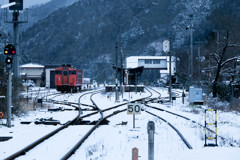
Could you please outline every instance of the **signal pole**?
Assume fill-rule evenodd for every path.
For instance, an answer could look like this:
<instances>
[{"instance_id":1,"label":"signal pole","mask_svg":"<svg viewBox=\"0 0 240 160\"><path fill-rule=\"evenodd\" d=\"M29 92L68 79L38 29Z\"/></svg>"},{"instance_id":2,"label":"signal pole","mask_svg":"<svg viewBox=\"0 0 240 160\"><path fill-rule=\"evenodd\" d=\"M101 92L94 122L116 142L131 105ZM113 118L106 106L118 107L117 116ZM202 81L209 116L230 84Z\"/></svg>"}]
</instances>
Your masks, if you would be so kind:
<instances>
[{"instance_id":1,"label":"signal pole","mask_svg":"<svg viewBox=\"0 0 240 160\"><path fill-rule=\"evenodd\" d=\"M4 9L4 22L7 23L13 23L14 38L13 39L16 50L17 55L14 57L14 61L13 75L14 77L17 81L21 79L20 74L20 53L19 36L19 24L22 23L27 23L28 19L28 12L27 8L25 13L24 11L22 14L21 20L19 20L20 12L18 12L23 10L23 0L14 0L16 1L9 4L14 4L9 7L9 10L13 11L12 14L12 18L13 19L9 20L8 15L9 13L7 8ZM17 82L15 83L14 84L14 89L16 92L16 96L14 96L15 101L17 102L19 98L19 87Z\"/></svg>"},{"instance_id":2,"label":"signal pole","mask_svg":"<svg viewBox=\"0 0 240 160\"><path fill-rule=\"evenodd\" d=\"M7 56L5 60L8 73L7 91L7 123L8 127L11 127L11 109L12 103L11 105L12 95L12 67L13 57L16 53L15 47L13 45L9 44L6 46L5 46L4 50L4 54Z\"/></svg>"},{"instance_id":3,"label":"signal pole","mask_svg":"<svg viewBox=\"0 0 240 160\"><path fill-rule=\"evenodd\" d=\"M190 85L192 86L193 81L192 83L193 79L193 31L192 30L193 28L193 24L192 20L193 22L192 17L191 15L191 29L190 27L191 33L191 43L190 41L191 45L190 43L191 47L190 45L191 53L191 58L190 56L191 60L190 62L191 64L190 63L191 68L190 66L191 70L191 74Z\"/></svg>"},{"instance_id":4,"label":"signal pole","mask_svg":"<svg viewBox=\"0 0 240 160\"><path fill-rule=\"evenodd\" d=\"M19 46L19 26L18 22L19 10L15 11L13 13L13 23L14 39L14 44L16 48L16 52L18 53L15 58L14 65L14 77L18 79L20 78L19 63L20 59L19 52L20 51Z\"/></svg>"},{"instance_id":5,"label":"signal pole","mask_svg":"<svg viewBox=\"0 0 240 160\"><path fill-rule=\"evenodd\" d=\"M121 42L121 77L120 81L121 85L121 89L122 99L123 97L123 79L124 75L123 70L123 46Z\"/></svg>"},{"instance_id":6,"label":"signal pole","mask_svg":"<svg viewBox=\"0 0 240 160\"><path fill-rule=\"evenodd\" d=\"M12 103L11 105L12 95L12 70L13 69L9 68L8 75L7 91L7 126L10 127L11 127L11 109Z\"/></svg>"},{"instance_id":7,"label":"signal pole","mask_svg":"<svg viewBox=\"0 0 240 160\"><path fill-rule=\"evenodd\" d=\"M118 81L117 77L118 71L118 66L117 68L118 64L118 53L117 52L118 46L116 41L116 46L115 47L116 51L116 55L114 56L116 56L115 58L116 62L115 60L116 67L116 69L115 73L116 71L115 76L115 101L117 102L119 100L118 93Z\"/></svg>"}]
</instances>

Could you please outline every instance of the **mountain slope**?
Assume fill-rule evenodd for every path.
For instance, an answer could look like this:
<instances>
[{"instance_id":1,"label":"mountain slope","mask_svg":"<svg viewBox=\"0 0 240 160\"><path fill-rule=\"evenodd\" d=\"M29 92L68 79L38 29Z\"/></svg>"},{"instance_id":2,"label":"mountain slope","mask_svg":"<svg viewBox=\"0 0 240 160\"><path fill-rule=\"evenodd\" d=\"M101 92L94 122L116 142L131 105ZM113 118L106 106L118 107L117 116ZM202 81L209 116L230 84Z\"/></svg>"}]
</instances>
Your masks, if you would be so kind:
<instances>
[{"instance_id":1,"label":"mountain slope","mask_svg":"<svg viewBox=\"0 0 240 160\"><path fill-rule=\"evenodd\" d=\"M28 55L35 61L43 64L50 63L69 63L85 70L86 74L90 76L95 76L95 72L103 73L108 71L107 76L110 74L111 60L115 52L115 42L121 43L127 56L134 55L152 55L161 54L161 45L163 40L170 37L174 40L174 46L178 47L185 43L186 36L190 34L184 30L189 21L189 14L193 14L197 15L193 22L197 26L194 28L199 29L207 14L209 14L212 4L210 0L193 1L189 0L185 1L169 0L106 0L81 0L71 5L58 9L47 17L37 22L23 34L24 40L24 47Z\"/></svg>"}]
</instances>

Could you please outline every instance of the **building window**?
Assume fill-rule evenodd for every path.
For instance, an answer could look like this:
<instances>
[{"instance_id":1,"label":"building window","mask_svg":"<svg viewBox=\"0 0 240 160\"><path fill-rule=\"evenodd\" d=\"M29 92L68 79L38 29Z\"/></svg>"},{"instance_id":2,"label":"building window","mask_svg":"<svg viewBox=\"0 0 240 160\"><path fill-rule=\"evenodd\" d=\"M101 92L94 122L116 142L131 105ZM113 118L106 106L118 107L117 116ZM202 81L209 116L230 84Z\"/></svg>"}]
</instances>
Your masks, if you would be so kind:
<instances>
[{"instance_id":1,"label":"building window","mask_svg":"<svg viewBox=\"0 0 240 160\"><path fill-rule=\"evenodd\" d=\"M154 59L153 62L153 64L160 64L160 59Z\"/></svg>"},{"instance_id":2,"label":"building window","mask_svg":"<svg viewBox=\"0 0 240 160\"><path fill-rule=\"evenodd\" d=\"M145 59L145 64L152 64L152 60L147 59L146 61Z\"/></svg>"}]
</instances>

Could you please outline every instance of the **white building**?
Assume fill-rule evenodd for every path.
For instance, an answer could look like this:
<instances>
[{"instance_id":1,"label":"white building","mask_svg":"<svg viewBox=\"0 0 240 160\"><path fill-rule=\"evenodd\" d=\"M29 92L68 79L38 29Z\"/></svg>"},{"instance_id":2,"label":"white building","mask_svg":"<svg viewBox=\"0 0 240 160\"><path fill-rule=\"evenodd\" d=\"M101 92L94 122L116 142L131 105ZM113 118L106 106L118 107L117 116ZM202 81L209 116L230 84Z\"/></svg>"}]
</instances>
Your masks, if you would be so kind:
<instances>
[{"instance_id":1,"label":"white building","mask_svg":"<svg viewBox=\"0 0 240 160\"><path fill-rule=\"evenodd\" d=\"M164 78L164 77L168 76L169 72L170 63L169 62L169 56L131 56L126 59L127 68L134 68L142 66L144 66L144 70L148 69L150 70L154 70L158 69L160 72L160 79ZM172 63L171 64L171 74L174 75L176 71L176 59L173 55L171 59Z\"/></svg>"},{"instance_id":2,"label":"white building","mask_svg":"<svg viewBox=\"0 0 240 160\"><path fill-rule=\"evenodd\" d=\"M40 86L42 76L41 78L41 76L44 70L44 66L42 65L30 63L29 64L25 64L20 66L21 71L20 71L22 76L24 80L33 80L37 86Z\"/></svg>"}]
</instances>

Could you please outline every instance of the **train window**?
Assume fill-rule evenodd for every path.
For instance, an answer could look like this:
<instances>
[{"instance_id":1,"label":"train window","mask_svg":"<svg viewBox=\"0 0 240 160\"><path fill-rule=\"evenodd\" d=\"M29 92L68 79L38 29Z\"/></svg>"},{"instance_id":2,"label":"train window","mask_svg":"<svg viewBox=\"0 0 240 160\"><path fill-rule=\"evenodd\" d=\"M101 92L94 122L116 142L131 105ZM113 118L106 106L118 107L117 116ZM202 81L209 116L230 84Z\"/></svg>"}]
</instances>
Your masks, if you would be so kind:
<instances>
[{"instance_id":1,"label":"train window","mask_svg":"<svg viewBox=\"0 0 240 160\"><path fill-rule=\"evenodd\" d=\"M67 76L65 75L68 75L68 71L64 71L63 74L63 75Z\"/></svg>"},{"instance_id":2,"label":"train window","mask_svg":"<svg viewBox=\"0 0 240 160\"><path fill-rule=\"evenodd\" d=\"M62 71L61 70L57 70L56 69L55 74L59 74L62 75Z\"/></svg>"},{"instance_id":3,"label":"train window","mask_svg":"<svg viewBox=\"0 0 240 160\"><path fill-rule=\"evenodd\" d=\"M70 76L71 75L75 75L76 73L76 71L69 71Z\"/></svg>"}]
</instances>

